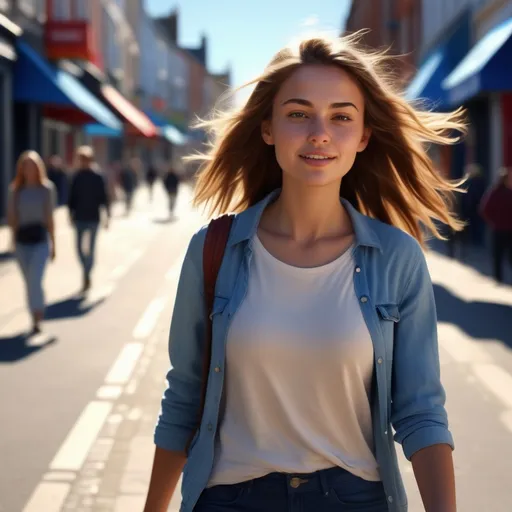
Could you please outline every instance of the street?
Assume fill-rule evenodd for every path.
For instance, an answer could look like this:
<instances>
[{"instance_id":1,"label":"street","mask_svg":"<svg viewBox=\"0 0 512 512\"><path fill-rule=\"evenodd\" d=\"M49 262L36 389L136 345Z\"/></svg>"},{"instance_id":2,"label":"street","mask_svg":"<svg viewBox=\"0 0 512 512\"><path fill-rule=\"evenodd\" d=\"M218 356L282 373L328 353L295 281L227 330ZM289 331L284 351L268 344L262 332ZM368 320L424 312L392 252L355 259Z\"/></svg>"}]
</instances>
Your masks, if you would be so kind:
<instances>
[{"instance_id":1,"label":"street","mask_svg":"<svg viewBox=\"0 0 512 512\"><path fill-rule=\"evenodd\" d=\"M74 235L62 208L57 214L57 260L49 265L45 279L48 308L42 334L28 339L22 334L30 327L21 278L13 260L0 261L0 409L2 413L0 444L0 512L142 512L154 452L152 435L168 365L167 336L180 267L190 236L206 219L190 208L191 190L183 186L179 194L175 220L168 222L164 192L158 187L153 204L149 204L145 189L139 192L132 215L124 218L122 205L116 205L110 229L100 231L93 287L85 300L80 297L81 277L74 247ZM456 445L455 458L459 511L467 512L511 512L512 503L512 287L494 284L490 278L432 251L427 257L435 287L438 311L442 375L448 398L447 406ZM400 448L401 465L409 496L411 512L423 511L410 464L404 461ZM176 496L171 510L178 511L180 496ZM5 232L0 239L4 251Z\"/></svg>"}]
</instances>

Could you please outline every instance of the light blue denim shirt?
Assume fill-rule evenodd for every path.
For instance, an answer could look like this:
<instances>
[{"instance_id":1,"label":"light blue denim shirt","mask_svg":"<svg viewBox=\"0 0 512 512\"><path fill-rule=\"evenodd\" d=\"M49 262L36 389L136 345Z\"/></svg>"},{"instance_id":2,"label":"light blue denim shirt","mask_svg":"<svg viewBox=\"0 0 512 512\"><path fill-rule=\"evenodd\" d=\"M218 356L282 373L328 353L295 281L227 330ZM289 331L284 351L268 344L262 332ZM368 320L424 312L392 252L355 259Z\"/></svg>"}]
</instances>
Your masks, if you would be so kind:
<instances>
[{"instance_id":1,"label":"light blue denim shirt","mask_svg":"<svg viewBox=\"0 0 512 512\"><path fill-rule=\"evenodd\" d=\"M432 285L423 252L416 240L399 229L363 215L346 201L342 200L352 220L356 238L354 254L355 260L354 288L374 346L374 392L372 398L372 417L375 453L391 512L406 512L407 501L398 466L394 441L401 443L407 459L420 449L437 444L453 444L444 407L445 395L440 379L435 303ZM245 297L252 254L252 240L265 207L278 195L277 191L235 217L217 282L213 312L213 332L212 355L205 406L200 428L191 443L183 475L181 512L191 512L208 481L213 466L215 439L219 426L219 412L223 390L226 359L226 336L233 317ZM168 385L163 397L161 412L155 431L155 444L163 449L183 451L196 426L200 404L203 347L205 331L202 260L206 226L192 237L182 268L171 326L169 347L171 368L167 375Z\"/></svg>"}]
</instances>

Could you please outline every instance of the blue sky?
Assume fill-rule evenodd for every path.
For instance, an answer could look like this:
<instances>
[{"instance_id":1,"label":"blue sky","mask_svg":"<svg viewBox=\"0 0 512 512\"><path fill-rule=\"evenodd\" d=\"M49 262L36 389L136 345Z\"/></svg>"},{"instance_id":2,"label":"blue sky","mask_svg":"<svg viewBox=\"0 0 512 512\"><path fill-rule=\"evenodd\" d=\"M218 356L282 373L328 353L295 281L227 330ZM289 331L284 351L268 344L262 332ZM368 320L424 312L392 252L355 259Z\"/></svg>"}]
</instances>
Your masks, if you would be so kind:
<instances>
[{"instance_id":1,"label":"blue sky","mask_svg":"<svg viewBox=\"0 0 512 512\"><path fill-rule=\"evenodd\" d=\"M295 38L313 31L322 31L339 34L349 11L352 0L145 0L148 11L151 15L167 14L173 7L179 7L180 16L179 27L179 44L187 46L198 46L202 31L208 36L208 67L213 72L223 72L231 64L233 85L239 86L256 76L262 71L274 53Z\"/></svg>"}]
</instances>

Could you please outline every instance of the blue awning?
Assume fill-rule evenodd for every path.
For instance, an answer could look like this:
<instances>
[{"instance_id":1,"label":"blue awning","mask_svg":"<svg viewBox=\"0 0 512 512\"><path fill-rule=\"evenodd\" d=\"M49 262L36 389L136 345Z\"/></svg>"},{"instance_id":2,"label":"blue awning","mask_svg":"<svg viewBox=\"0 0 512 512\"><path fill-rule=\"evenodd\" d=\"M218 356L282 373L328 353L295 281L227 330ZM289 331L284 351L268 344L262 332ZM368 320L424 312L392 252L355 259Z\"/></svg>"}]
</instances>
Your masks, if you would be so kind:
<instances>
[{"instance_id":1,"label":"blue awning","mask_svg":"<svg viewBox=\"0 0 512 512\"><path fill-rule=\"evenodd\" d=\"M443 82L441 86L448 91L449 100L451 104L459 104L483 91L512 90L512 18L510 18L489 31L467 54L461 62Z\"/></svg>"},{"instance_id":2,"label":"blue awning","mask_svg":"<svg viewBox=\"0 0 512 512\"><path fill-rule=\"evenodd\" d=\"M162 135L170 142L176 145L182 145L187 144L188 138L175 127L171 125L167 125L163 127L162 126L161 131Z\"/></svg>"},{"instance_id":3,"label":"blue awning","mask_svg":"<svg viewBox=\"0 0 512 512\"><path fill-rule=\"evenodd\" d=\"M114 129L121 129L122 125L110 110L106 107L76 79L65 71L54 67L42 57L26 43L19 41L17 45L18 51L18 59L14 68L14 85L13 90L14 100L32 103L74 107L86 113L104 126Z\"/></svg>"},{"instance_id":4,"label":"blue awning","mask_svg":"<svg viewBox=\"0 0 512 512\"><path fill-rule=\"evenodd\" d=\"M446 93L441 87L441 81L446 77L447 71L446 53L444 47L436 51L427 58L421 66L406 90L405 97L409 100L425 99L437 104L444 103Z\"/></svg>"},{"instance_id":5,"label":"blue awning","mask_svg":"<svg viewBox=\"0 0 512 512\"><path fill-rule=\"evenodd\" d=\"M120 138L124 131L120 129L116 129L105 126L98 123L91 123L86 125L85 125L83 130L86 135L93 136L109 138Z\"/></svg>"}]
</instances>

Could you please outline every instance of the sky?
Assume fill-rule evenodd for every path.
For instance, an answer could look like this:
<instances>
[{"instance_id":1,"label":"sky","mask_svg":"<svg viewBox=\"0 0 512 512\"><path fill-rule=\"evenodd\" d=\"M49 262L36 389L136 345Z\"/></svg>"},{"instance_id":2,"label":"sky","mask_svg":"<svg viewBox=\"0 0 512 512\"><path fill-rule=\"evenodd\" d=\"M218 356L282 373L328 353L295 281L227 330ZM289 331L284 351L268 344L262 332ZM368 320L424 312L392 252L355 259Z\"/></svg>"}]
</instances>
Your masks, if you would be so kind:
<instances>
[{"instance_id":1,"label":"sky","mask_svg":"<svg viewBox=\"0 0 512 512\"><path fill-rule=\"evenodd\" d=\"M224 72L229 64L232 72L232 84L236 87L249 81L263 71L271 58L276 52L295 38L320 31L338 35L343 28L352 0L145 0L148 11L151 15L166 15L175 7L179 7L178 43L184 46L199 46L202 32L208 37L207 65L211 72Z\"/></svg>"}]
</instances>

